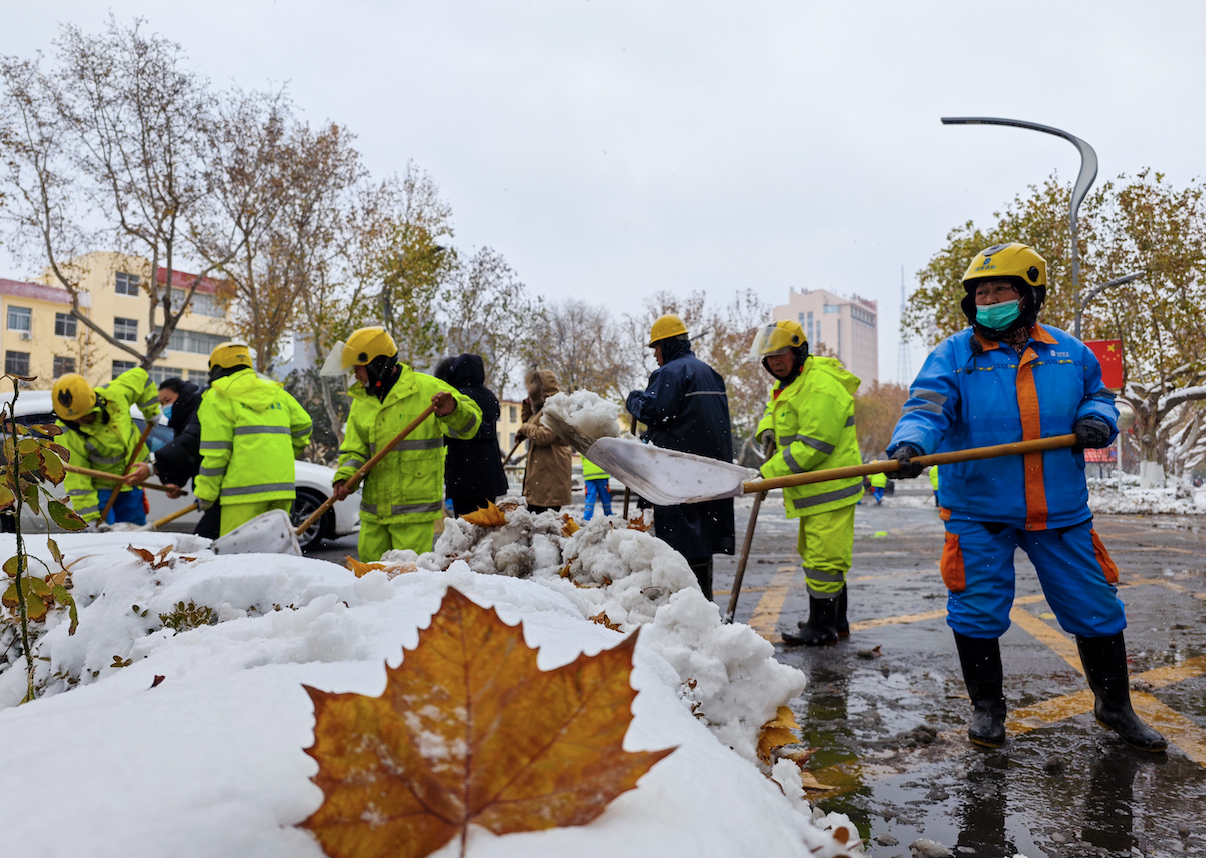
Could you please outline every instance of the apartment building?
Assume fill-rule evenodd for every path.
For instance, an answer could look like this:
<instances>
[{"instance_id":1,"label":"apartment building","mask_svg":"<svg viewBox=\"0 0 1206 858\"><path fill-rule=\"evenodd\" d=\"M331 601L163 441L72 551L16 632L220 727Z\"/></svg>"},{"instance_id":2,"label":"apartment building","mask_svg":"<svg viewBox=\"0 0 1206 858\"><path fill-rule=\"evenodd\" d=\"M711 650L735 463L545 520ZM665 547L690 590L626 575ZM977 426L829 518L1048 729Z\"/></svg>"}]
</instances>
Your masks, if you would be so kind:
<instances>
[{"instance_id":1,"label":"apartment building","mask_svg":"<svg viewBox=\"0 0 1206 858\"><path fill-rule=\"evenodd\" d=\"M804 329L813 353L825 352L834 355L865 384L878 380L878 323L877 302L858 297L846 298L825 290L791 289L787 304L775 307L775 319L797 319Z\"/></svg>"},{"instance_id":2,"label":"apartment building","mask_svg":"<svg viewBox=\"0 0 1206 858\"><path fill-rule=\"evenodd\" d=\"M46 390L63 373L78 372L97 385L138 364L136 357L108 342L71 314L70 295L47 270L39 284L0 279L0 352L4 354L5 371L38 378L31 386ZM94 252L71 260L66 267L81 287L81 312L116 339L142 352L152 323L150 297L144 286L151 276L149 261L138 257L110 252ZM208 372L208 356L214 347L235 335L221 297L222 282L205 277L199 284L188 311L171 337L168 348L149 370L155 382L173 376L205 382ZM172 299L178 307L196 275L173 271ZM160 267L155 274L158 285L167 285L167 271Z\"/></svg>"}]
</instances>

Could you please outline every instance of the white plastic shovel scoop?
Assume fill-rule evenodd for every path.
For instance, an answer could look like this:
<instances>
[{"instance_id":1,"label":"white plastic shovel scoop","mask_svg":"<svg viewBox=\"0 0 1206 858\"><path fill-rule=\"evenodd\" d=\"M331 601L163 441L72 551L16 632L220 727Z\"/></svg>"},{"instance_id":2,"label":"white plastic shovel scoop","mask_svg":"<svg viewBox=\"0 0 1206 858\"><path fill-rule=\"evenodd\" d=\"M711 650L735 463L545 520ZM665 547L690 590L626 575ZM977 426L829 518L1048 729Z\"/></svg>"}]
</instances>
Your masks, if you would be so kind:
<instances>
[{"instance_id":1,"label":"white plastic shovel scoop","mask_svg":"<svg viewBox=\"0 0 1206 858\"><path fill-rule=\"evenodd\" d=\"M303 556L296 533L287 512L278 508L259 515L220 537L211 544L211 550L216 554L259 553L275 553Z\"/></svg>"}]
</instances>

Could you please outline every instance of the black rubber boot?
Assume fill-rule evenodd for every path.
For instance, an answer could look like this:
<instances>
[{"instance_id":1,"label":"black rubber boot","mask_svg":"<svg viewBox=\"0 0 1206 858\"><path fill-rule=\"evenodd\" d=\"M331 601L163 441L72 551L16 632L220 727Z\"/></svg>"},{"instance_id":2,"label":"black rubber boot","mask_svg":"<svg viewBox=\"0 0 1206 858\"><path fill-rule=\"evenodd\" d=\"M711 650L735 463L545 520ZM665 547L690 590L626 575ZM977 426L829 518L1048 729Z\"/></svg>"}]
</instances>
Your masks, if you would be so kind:
<instances>
[{"instance_id":1,"label":"black rubber boot","mask_svg":"<svg viewBox=\"0 0 1206 858\"><path fill-rule=\"evenodd\" d=\"M1097 722L1113 730L1128 744L1138 749L1154 753L1164 752L1167 748L1167 742L1162 735L1145 724L1135 713L1131 703L1124 637L1121 632L1109 637L1076 637L1078 647L1087 682L1096 697L1094 712Z\"/></svg>"},{"instance_id":2,"label":"black rubber boot","mask_svg":"<svg viewBox=\"0 0 1206 858\"><path fill-rule=\"evenodd\" d=\"M809 599L810 605L809 618L807 622L800 625L796 632L784 632L782 636L785 643L794 646L816 646L832 644L837 641L838 634L835 626L839 598L819 599L810 595Z\"/></svg>"},{"instance_id":3,"label":"black rubber boot","mask_svg":"<svg viewBox=\"0 0 1206 858\"><path fill-rule=\"evenodd\" d=\"M838 597L837 611L835 625L836 631L839 638L848 638L850 634L849 624L847 618L847 587L844 585Z\"/></svg>"},{"instance_id":4,"label":"black rubber boot","mask_svg":"<svg viewBox=\"0 0 1206 858\"><path fill-rule=\"evenodd\" d=\"M1005 729L1006 705L1003 693L1003 671L1000 656L999 640L974 638L955 633L954 635L966 687L973 706L973 712L968 732L971 743L984 747L999 748L1004 744L1006 736Z\"/></svg>"}]
</instances>

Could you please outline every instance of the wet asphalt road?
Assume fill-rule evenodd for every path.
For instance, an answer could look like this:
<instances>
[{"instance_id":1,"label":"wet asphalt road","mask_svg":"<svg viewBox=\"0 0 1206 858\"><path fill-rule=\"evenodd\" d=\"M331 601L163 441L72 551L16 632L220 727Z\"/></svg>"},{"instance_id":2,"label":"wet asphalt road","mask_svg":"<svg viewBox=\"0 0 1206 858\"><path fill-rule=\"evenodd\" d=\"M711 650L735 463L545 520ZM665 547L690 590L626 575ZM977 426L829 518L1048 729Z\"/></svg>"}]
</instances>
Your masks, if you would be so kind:
<instances>
[{"instance_id":1,"label":"wet asphalt road","mask_svg":"<svg viewBox=\"0 0 1206 858\"><path fill-rule=\"evenodd\" d=\"M970 708L944 612L946 592L938 572L943 530L927 489L899 493L880 508L865 503L857 511L853 567L849 575L851 638L820 649L784 647L777 633L806 616L807 594L795 547L797 526L784 518L781 500L772 495L764 505L736 616L776 643L779 660L804 670L810 683L793 707L809 747L817 748L808 770L826 789L808 793L823 810L845 812L857 825L872 855L908 856L911 842L926 837L968 856L1206 855L1206 529L1206 518L1099 516L1094 524L1121 571L1129 625L1126 633L1136 708L1171 740L1167 755L1149 755L1131 749L1094 722L1073 639L1060 630L1043 599L1033 569L1020 551L1012 627L1002 640L1011 739L999 752L973 748L965 737ZM727 608L737 558L716 557L716 602ZM338 562L355 551L355 536L327 544L313 555ZM737 507L739 545L751 509L748 498Z\"/></svg>"}]
</instances>

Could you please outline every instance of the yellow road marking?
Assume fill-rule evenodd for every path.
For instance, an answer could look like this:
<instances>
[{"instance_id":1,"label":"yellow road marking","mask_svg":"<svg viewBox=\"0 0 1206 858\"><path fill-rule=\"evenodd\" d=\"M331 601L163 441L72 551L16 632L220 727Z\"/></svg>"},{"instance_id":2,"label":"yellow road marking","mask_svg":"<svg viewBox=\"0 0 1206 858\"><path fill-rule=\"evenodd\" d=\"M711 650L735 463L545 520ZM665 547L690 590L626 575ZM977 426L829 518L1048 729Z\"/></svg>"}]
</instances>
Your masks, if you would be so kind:
<instances>
[{"instance_id":1,"label":"yellow road marking","mask_svg":"<svg viewBox=\"0 0 1206 858\"><path fill-rule=\"evenodd\" d=\"M851 631L861 631L893 625L925 621L944 617L948 613L944 608L932 611L905 615L901 615L858 622L850 624ZM1015 605L1023 605L1036 603L1044 600L1044 596L1040 594L1035 594L1015 599Z\"/></svg>"},{"instance_id":2,"label":"yellow road marking","mask_svg":"<svg viewBox=\"0 0 1206 858\"><path fill-rule=\"evenodd\" d=\"M779 568L757 605L748 623L759 635L772 642L777 642L781 640L776 628L786 596L800 567L786 566Z\"/></svg>"},{"instance_id":3,"label":"yellow road marking","mask_svg":"<svg viewBox=\"0 0 1206 858\"><path fill-rule=\"evenodd\" d=\"M1195 723L1166 705L1149 693L1134 691L1132 695L1133 707L1152 727L1164 735L1171 745L1175 745L1190 758L1202 766L1206 766L1206 732Z\"/></svg>"},{"instance_id":4,"label":"yellow road marking","mask_svg":"<svg viewBox=\"0 0 1206 858\"><path fill-rule=\"evenodd\" d=\"M1044 644L1062 658L1076 671L1083 674L1083 670L1075 641L1023 609L1014 606L1010 613L1010 620L1027 632L1038 641Z\"/></svg>"}]
</instances>

